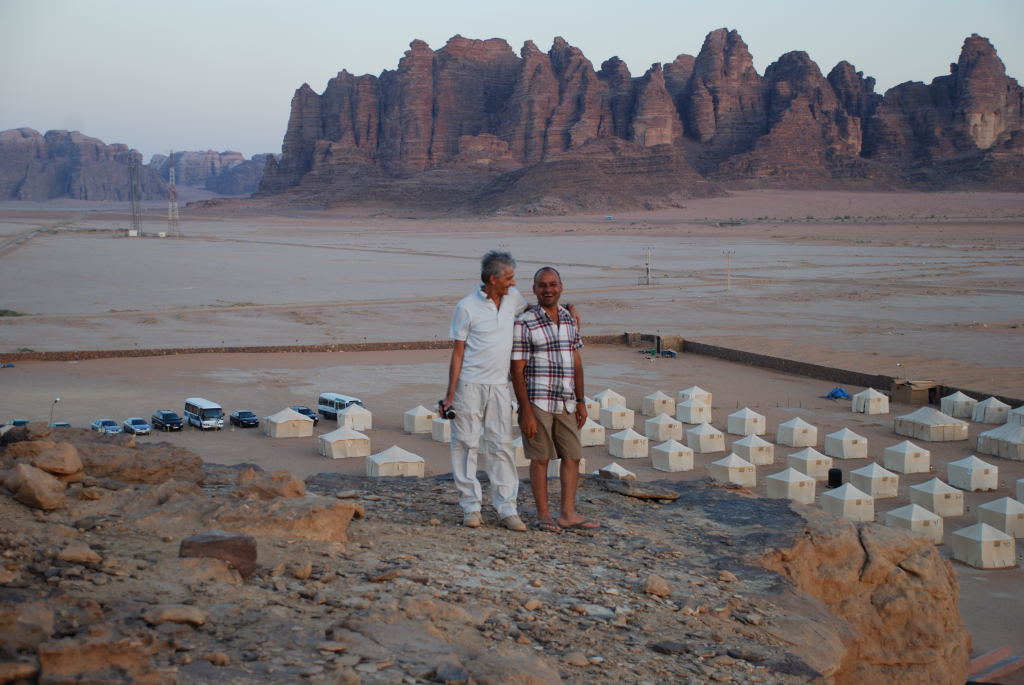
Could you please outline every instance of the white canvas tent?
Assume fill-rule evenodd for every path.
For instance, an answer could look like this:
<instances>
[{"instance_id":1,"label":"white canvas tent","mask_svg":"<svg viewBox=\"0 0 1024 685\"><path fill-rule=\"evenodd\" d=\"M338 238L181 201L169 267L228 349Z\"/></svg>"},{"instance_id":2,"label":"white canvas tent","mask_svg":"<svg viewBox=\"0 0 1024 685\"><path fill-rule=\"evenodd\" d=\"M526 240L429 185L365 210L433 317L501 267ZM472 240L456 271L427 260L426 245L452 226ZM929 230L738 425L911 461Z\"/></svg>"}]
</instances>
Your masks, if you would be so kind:
<instances>
[{"instance_id":1,"label":"white canvas tent","mask_svg":"<svg viewBox=\"0 0 1024 685\"><path fill-rule=\"evenodd\" d=\"M636 474L632 472L613 461L610 464L598 469L598 476L602 478L614 480L636 480Z\"/></svg>"},{"instance_id":2,"label":"white canvas tent","mask_svg":"<svg viewBox=\"0 0 1024 685\"><path fill-rule=\"evenodd\" d=\"M688 399L680 402L676 406L675 415L676 419L682 422L690 424L709 423L711 420L711 410L710 406L697 399Z\"/></svg>"},{"instance_id":3,"label":"white canvas tent","mask_svg":"<svg viewBox=\"0 0 1024 685\"><path fill-rule=\"evenodd\" d=\"M708 423L702 423L686 431L686 444L697 453L709 453L725 451L725 447L724 434Z\"/></svg>"},{"instance_id":4,"label":"white canvas tent","mask_svg":"<svg viewBox=\"0 0 1024 685\"><path fill-rule=\"evenodd\" d=\"M671 472L689 471L693 469L694 453L692 449L674 440L669 440L661 444L655 446L650 449L652 467L657 470Z\"/></svg>"},{"instance_id":5,"label":"white canvas tent","mask_svg":"<svg viewBox=\"0 0 1024 685\"><path fill-rule=\"evenodd\" d=\"M606 389L594 395L594 400L597 401L601 408L605 408L617 405L626 406L626 399L621 395L610 389Z\"/></svg>"},{"instance_id":6,"label":"white canvas tent","mask_svg":"<svg viewBox=\"0 0 1024 685\"><path fill-rule=\"evenodd\" d=\"M838 488L824 492L819 501L821 507L833 515L850 520L868 522L874 520L874 499L866 493L860 490L850 483L846 483Z\"/></svg>"},{"instance_id":7,"label":"white canvas tent","mask_svg":"<svg viewBox=\"0 0 1024 685\"><path fill-rule=\"evenodd\" d=\"M998 468L979 459L974 454L963 459L948 463L947 468L947 479L949 484L960 489L970 491L983 491L994 490L998 488Z\"/></svg>"},{"instance_id":8,"label":"white canvas tent","mask_svg":"<svg viewBox=\"0 0 1024 685\"><path fill-rule=\"evenodd\" d=\"M849 481L856 487L877 499L894 497L898 496L899 479L898 475L881 467L877 463L873 462L866 466L852 471L849 475Z\"/></svg>"},{"instance_id":9,"label":"white canvas tent","mask_svg":"<svg viewBox=\"0 0 1024 685\"><path fill-rule=\"evenodd\" d=\"M727 416L727 432L734 435L763 435L766 431L766 417L748 408L743 408Z\"/></svg>"},{"instance_id":10,"label":"white canvas tent","mask_svg":"<svg viewBox=\"0 0 1024 685\"><path fill-rule=\"evenodd\" d=\"M841 459L867 459L867 439L846 428L840 430L825 436L824 452L829 456Z\"/></svg>"},{"instance_id":11,"label":"white canvas tent","mask_svg":"<svg viewBox=\"0 0 1024 685\"><path fill-rule=\"evenodd\" d=\"M955 392L940 399L940 409L942 413L955 418L970 419L972 415L972 410L978 401L975 399L959 391Z\"/></svg>"},{"instance_id":12,"label":"white canvas tent","mask_svg":"<svg viewBox=\"0 0 1024 685\"><path fill-rule=\"evenodd\" d=\"M787 456L787 465L808 476L817 480L826 480L828 476L828 471L832 466L833 460L829 457L820 453L812 447L809 447Z\"/></svg>"},{"instance_id":13,"label":"white canvas tent","mask_svg":"<svg viewBox=\"0 0 1024 685\"><path fill-rule=\"evenodd\" d=\"M741 439L734 441L731 446L732 451L741 457L757 466L772 465L774 462L774 452L775 446L771 443L755 435L749 435Z\"/></svg>"},{"instance_id":14,"label":"white canvas tent","mask_svg":"<svg viewBox=\"0 0 1024 685\"><path fill-rule=\"evenodd\" d=\"M975 404L972 410L971 420L978 423L995 424L1000 424L1005 423L1007 419L1007 415L1011 408L1009 405L1002 402L994 397L990 397Z\"/></svg>"},{"instance_id":15,"label":"white canvas tent","mask_svg":"<svg viewBox=\"0 0 1024 685\"><path fill-rule=\"evenodd\" d=\"M285 408L274 414L263 418L261 424L266 435L273 438L309 437L313 435L314 421L309 417L289 408Z\"/></svg>"},{"instance_id":16,"label":"white canvas tent","mask_svg":"<svg viewBox=\"0 0 1024 685\"><path fill-rule=\"evenodd\" d=\"M636 432L631 428L612 434L608 439L608 450L611 455L617 457L624 459L639 459L646 458L648 453L648 438L643 436Z\"/></svg>"},{"instance_id":17,"label":"white canvas tent","mask_svg":"<svg viewBox=\"0 0 1024 685\"><path fill-rule=\"evenodd\" d=\"M814 504L815 498L816 480L792 468L788 468L780 472L767 476L765 480L767 491L767 497L775 499L790 499L803 504Z\"/></svg>"},{"instance_id":18,"label":"white canvas tent","mask_svg":"<svg viewBox=\"0 0 1024 685\"><path fill-rule=\"evenodd\" d=\"M894 430L897 434L926 441L951 441L966 440L968 435L968 424L964 421L946 415L931 407L921 407L913 412L896 418L894 422Z\"/></svg>"},{"instance_id":19,"label":"white canvas tent","mask_svg":"<svg viewBox=\"0 0 1024 685\"><path fill-rule=\"evenodd\" d=\"M1007 423L1013 425L1024 425L1024 405L1011 410L1007 414Z\"/></svg>"},{"instance_id":20,"label":"white canvas tent","mask_svg":"<svg viewBox=\"0 0 1024 685\"><path fill-rule=\"evenodd\" d=\"M911 503L917 504L942 517L953 517L962 516L964 511L964 500L963 493L943 482L937 477L923 483L908 487L908 495Z\"/></svg>"},{"instance_id":21,"label":"white canvas tent","mask_svg":"<svg viewBox=\"0 0 1024 685\"><path fill-rule=\"evenodd\" d=\"M675 440L682 440L683 424L664 413L662 413L652 418L645 421L645 434L649 439L658 441Z\"/></svg>"},{"instance_id":22,"label":"white canvas tent","mask_svg":"<svg viewBox=\"0 0 1024 685\"><path fill-rule=\"evenodd\" d=\"M756 470L753 464L732 453L722 459L714 461L709 464L709 474L714 480L732 483L746 487L756 487Z\"/></svg>"},{"instance_id":23,"label":"white canvas tent","mask_svg":"<svg viewBox=\"0 0 1024 685\"><path fill-rule=\"evenodd\" d=\"M705 404L710 408L712 405L712 393L703 389L695 385L684 390L678 391L676 399L677 403L691 399L695 399Z\"/></svg>"},{"instance_id":24,"label":"white canvas tent","mask_svg":"<svg viewBox=\"0 0 1024 685\"><path fill-rule=\"evenodd\" d=\"M443 443L451 443L451 428L450 421L442 417L438 416L433 419L431 423L431 435L433 441Z\"/></svg>"},{"instance_id":25,"label":"white canvas tent","mask_svg":"<svg viewBox=\"0 0 1024 685\"><path fill-rule=\"evenodd\" d=\"M795 447L814 447L817 443L817 428L797 416L789 421L779 424L777 431L777 444Z\"/></svg>"},{"instance_id":26,"label":"white canvas tent","mask_svg":"<svg viewBox=\"0 0 1024 685\"><path fill-rule=\"evenodd\" d=\"M1016 499L1019 501L1024 502L1024 478L1021 478L1016 481Z\"/></svg>"},{"instance_id":27,"label":"white canvas tent","mask_svg":"<svg viewBox=\"0 0 1024 685\"><path fill-rule=\"evenodd\" d=\"M890 511L885 514L885 524L890 527L906 529L925 536L935 544L943 544L943 519L935 514L917 504L910 504Z\"/></svg>"},{"instance_id":28,"label":"white canvas tent","mask_svg":"<svg viewBox=\"0 0 1024 685\"><path fill-rule=\"evenodd\" d=\"M350 428L343 426L333 431L320 435L318 439L318 450L321 455L330 458L368 457L371 453L371 445L369 437L362 433Z\"/></svg>"},{"instance_id":29,"label":"white canvas tent","mask_svg":"<svg viewBox=\"0 0 1024 685\"><path fill-rule=\"evenodd\" d=\"M621 404L615 404L601 409L600 418L600 423L606 428L617 430L630 428L634 425L635 417L634 412Z\"/></svg>"},{"instance_id":30,"label":"white canvas tent","mask_svg":"<svg viewBox=\"0 0 1024 685\"><path fill-rule=\"evenodd\" d=\"M601 406L599 402L587 396L584 396L584 403L587 410L588 417L592 418L599 423Z\"/></svg>"},{"instance_id":31,"label":"white canvas tent","mask_svg":"<svg viewBox=\"0 0 1024 685\"><path fill-rule=\"evenodd\" d=\"M580 430L581 447L596 446L602 446L605 442L605 427L589 417Z\"/></svg>"},{"instance_id":32,"label":"white canvas tent","mask_svg":"<svg viewBox=\"0 0 1024 685\"><path fill-rule=\"evenodd\" d=\"M895 472L904 474L927 473L930 469L930 451L920 447L909 441L905 440L884 450L883 464L886 468Z\"/></svg>"},{"instance_id":33,"label":"white canvas tent","mask_svg":"<svg viewBox=\"0 0 1024 685\"><path fill-rule=\"evenodd\" d=\"M1024 537L1024 503L1008 497L1004 497L981 505L977 508L977 517L979 522L986 523L1015 538Z\"/></svg>"},{"instance_id":34,"label":"white canvas tent","mask_svg":"<svg viewBox=\"0 0 1024 685\"><path fill-rule=\"evenodd\" d=\"M872 388L867 389L852 396L851 411L856 413L860 413L872 415L881 414L885 414L889 412L889 398L884 394Z\"/></svg>"},{"instance_id":35,"label":"white canvas tent","mask_svg":"<svg viewBox=\"0 0 1024 685\"><path fill-rule=\"evenodd\" d=\"M951 538L953 558L971 566L982 569L1007 568L1016 566L1014 538L985 523L979 523L953 532Z\"/></svg>"},{"instance_id":36,"label":"white canvas tent","mask_svg":"<svg viewBox=\"0 0 1024 685\"><path fill-rule=\"evenodd\" d=\"M978 452L1017 461L1024 461L1024 425L1008 423L978 434L976 445Z\"/></svg>"},{"instance_id":37,"label":"white canvas tent","mask_svg":"<svg viewBox=\"0 0 1024 685\"><path fill-rule=\"evenodd\" d=\"M351 428L358 431L372 430L372 413L362 405L352 404L337 413L338 426L346 425Z\"/></svg>"},{"instance_id":38,"label":"white canvas tent","mask_svg":"<svg viewBox=\"0 0 1024 685\"><path fill-rule=\"evenodd\" d=\"M405 450L396 445L367 458L366 465L366 475L373 477L389 477L400 476L423 477L425 472L425 461L419 456Z\"/></svg>"},{"instance_id":39,"label":"white canvas tent","mask_svg":"<svg viewBox=\"0 0 1024 685\"><path fill-rule=\"evenodd\" d=\"M672 397L659 390L643 398L642 410L642 414L646 416L656 416L662 413L672 414L676 404Z\"/></svg>"},{"instance_id":40,"label":"white canvas tent","mask_svg":"<svg viewBox=\"0 0 1024 685\"><path fill-rule=\"evenodd\" d=\"M421 405L418 406L405 412L403 416L404 432L412 434L432 433L432 421L439 415Z\"/></svg>"}]
</instances>

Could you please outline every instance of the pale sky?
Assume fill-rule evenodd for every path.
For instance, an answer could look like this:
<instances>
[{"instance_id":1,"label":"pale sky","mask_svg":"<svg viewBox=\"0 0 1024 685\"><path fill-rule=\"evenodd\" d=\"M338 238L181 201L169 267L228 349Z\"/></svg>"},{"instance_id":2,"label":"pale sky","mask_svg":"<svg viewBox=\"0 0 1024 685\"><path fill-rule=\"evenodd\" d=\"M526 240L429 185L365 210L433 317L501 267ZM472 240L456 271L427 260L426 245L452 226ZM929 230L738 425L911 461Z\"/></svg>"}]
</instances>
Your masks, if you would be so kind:
<instances>
[{"instance_id":1,"label":"pale sky","mask_svg":"<svg viewBox=\"0 0 1024 685\"><path fill-rule=\"evenodd\" d=\"M395 68L411 40L420 38L437 50L455 33L470 38L505 38L516 52L529 39L546 52L556 35L579 47L596 67L617 54L638 77L654 62L669 62L681 53L696 55L707 33L720 27L736 29L748 45L759 73L786 51L805 50L825 74L843 58L876 80L878 93L907 80L930 82L957 60L964 38L975 32L992 40L1011 77L1024 80L1024 0L863 0L846 4L827 0L766 0L696 1L518 0L501 4L477 0L396 0L356 2L333 0L0 0L0 128L74 129L109 143L125 143L149 157L172 150L235 150L247 155L280 151L293 93L304 81L319 93L339 70L375 74Z\"/></svg>"}]
</instances>

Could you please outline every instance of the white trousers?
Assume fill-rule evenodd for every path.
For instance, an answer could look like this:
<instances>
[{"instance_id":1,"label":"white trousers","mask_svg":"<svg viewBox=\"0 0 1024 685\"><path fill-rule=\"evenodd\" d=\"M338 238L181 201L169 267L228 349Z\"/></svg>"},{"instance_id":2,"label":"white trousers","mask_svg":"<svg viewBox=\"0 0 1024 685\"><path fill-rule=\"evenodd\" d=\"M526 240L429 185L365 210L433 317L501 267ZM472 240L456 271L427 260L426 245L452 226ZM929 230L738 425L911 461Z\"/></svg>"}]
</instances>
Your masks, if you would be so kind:
<instances>
[{"instance_id":1,"label":"white trousers","mask_svg":"<svg viewBox=\"0 0 1024 685\"><path fill-rule=\"evenodd\" d=\"M453 477L460 496L459 504L466 513L480 512L482 499L481 486L477 476L478 452L485 452L484 468L490 480L490 500L500 519L517 514L517 498L519 482L512 445L513 398L510 384L481 384L460 382L457 386L453 406L457 416L452 422L451 441L450 445Z\"/></svg>"}]
</instances>

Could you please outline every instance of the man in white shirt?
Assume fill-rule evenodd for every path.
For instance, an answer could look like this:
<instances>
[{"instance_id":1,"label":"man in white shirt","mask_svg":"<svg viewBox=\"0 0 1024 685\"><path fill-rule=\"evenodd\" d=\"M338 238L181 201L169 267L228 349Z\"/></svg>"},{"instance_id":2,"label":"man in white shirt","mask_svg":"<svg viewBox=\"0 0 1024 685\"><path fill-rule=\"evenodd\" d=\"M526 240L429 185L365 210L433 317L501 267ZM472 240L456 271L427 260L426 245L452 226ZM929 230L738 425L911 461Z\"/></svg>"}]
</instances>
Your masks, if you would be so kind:
<instances>
[{"instance_id":1,"label":"man in white shirt","mask_svg":"<svg viewBox=\"0 0 1024 685\"><path fill-rule=\"evenodd\" d=\"M491 501L503 526L512 531L526 531L526 526L517 514L518 477L512 445L513 415L513 396L509 380L510 361L515 317L527 307L526 299L515 287L515 261L508 252L491 251L484 255L481 264L481 285L457 304L451 320L450 337L454 342L450 365L447 393L439 404L443 412L453 408L451 451L453 475L464 514L463 525L473 528L482 526L481 504L482 498L481 487L476 475L478 450L483 447L486 454L485 470L490 480Z\"/></svg>"}]
</instances>

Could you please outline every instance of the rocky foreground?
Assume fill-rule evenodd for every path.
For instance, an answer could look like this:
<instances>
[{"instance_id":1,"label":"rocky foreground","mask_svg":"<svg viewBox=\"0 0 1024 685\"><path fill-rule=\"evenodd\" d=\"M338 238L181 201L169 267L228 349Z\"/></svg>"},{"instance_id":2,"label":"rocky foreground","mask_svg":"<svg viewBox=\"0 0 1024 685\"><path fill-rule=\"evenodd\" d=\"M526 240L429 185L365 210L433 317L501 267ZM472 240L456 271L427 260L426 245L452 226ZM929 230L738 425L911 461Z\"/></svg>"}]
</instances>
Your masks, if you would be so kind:
<instances>
[{"instance_id":1,"label":"rocky foreground","mask_svg":"<svg viewBox=\"0 0 1024 685\"><path fill-rule=\"evenodd\" d=\"M0 435L0 548L0 683L132 682L137 683L482 683L705 682L963 683L971 641L957 610L957 584L952 568L925 539L877 525L837 521L820 512L707 482L643 484L633 489L586 478L580 487L581 510L604 524L598 532L510 533L492 524L476 530L462 528L453 485L439 479L371 479L322 474L301 482L286 473L203 464L198 456L164 443L137 446L132 439L32 424ZM523 494L524 514L533 505Z\"/></svg>"}]
</instances>

